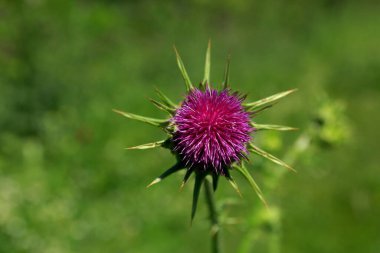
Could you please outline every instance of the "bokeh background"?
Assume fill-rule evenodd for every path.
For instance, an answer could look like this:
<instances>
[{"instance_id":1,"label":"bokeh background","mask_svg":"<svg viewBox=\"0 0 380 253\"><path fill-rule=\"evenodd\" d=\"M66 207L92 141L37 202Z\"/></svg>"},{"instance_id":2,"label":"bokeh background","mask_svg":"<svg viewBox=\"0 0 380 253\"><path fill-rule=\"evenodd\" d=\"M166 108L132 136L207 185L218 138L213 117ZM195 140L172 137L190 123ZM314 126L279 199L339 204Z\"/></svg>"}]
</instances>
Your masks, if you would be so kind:
<instances>
[{"instance_id":1,"label":"bokeh background","mask_svg":"<svg viewBox=\"0 0 380 253\"><path fill-rule=\"evenodd\" d=\"M202 81L204 56L208 39L212 39L212 62L211 79L216 84L221 83L226 56L231 53L231 83L233 88L247 93L251 101L291 88L299 88L298 92L257 118L257 122L284 124L299 127L300 132L272 133L259 133L255 141L281 158L298 137L321 113L325 113L334 126L327 136L328 142L314 143L293 164L299 173L285 175L272 191L263 191L270 204L277 206L282 220L277 247L262 247L266 242L265 237L251 241L252 252L324 253L380 252L380 172L379 168L380 50L380 5L374 1L324 0L320 1L289 0L247 1L241 0L139 1L1 0L0 5L0 252L68 253L73 252L209 252L207 212L202 197L195 222L190 227L191 183L181 193L178 189L183 174L172 176L156 187L144 189L151 180L175 162L166 150L126 151L125 147L162 139L164 135L158 129L122 118L112 112L112 107L149 116L165 116L148 102L157 86L177 102L183 97L185 91L171 45L176 44L193 82ZM225 181L221 181L216 197L222 203L236 203L221 212L224 217L237 218L237 224L223 225L223 245L227 252L237 252L249 227L250 211L261 204L248 185L236 176L244 196L240 199ZM249 168L260 185L265 185L265 175L283 169L253 156ZM338 108L339 113L329 109L329 103Z\"/></svg>"}]
</instances>

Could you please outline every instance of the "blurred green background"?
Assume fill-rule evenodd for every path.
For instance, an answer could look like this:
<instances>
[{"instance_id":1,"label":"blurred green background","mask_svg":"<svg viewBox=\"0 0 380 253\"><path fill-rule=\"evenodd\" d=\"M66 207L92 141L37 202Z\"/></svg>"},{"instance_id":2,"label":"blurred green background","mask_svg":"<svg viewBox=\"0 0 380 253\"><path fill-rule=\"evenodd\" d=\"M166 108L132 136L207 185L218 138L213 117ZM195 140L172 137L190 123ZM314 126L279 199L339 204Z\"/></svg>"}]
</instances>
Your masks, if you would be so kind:
<instances>
[{"instance_id":1,"label":"blurred green background","mask_svg":"<svg viewBox=\"0 0 380 253\"><path fill-rule=\"evenodd\" d=\"M247 1L243 0L137 1L1 0L0 8L0 252L209 252L207 212L202 197L195 222L190 228L191 183L181 193L178 189L183 175L179 174L148 190L144 187L155 177L175 162L167 150L127 151L126 147L161 139L165 136L157 129L119 117L110 110L116 108L149 116L165 116L151 105L147 99L154 96L154 87L158 87L178 102L183 97L185 89L176 65L172 45L176 44L193 81L198 82L203 78L204 55L208 38L212 40L212 62L211 79L216 84L222 81L226 55L231 53L231 83L233 88L247 93L250 101L292 88L299 88L298 92L257 118L257 122L291 125L300 128L301 132L274 134L260 132L255 140L280 158L318 112L318 105L324 94L346 107L347 128L351 130L351 137L333 147L314 146L294 164L298 174L287 174L273 192L264 192L269 202L280 206L282 219L280 245L281 252L293 253L350 252L380 253L380 172L379 168L380 50L380 5L374 1L325 0L321 1ZM236 199L238 203L227 215L241 219L241 224L223 226L224 252L234 252L239 247L251 209L261 204L247 184L237 178L244 196L241 200L223 179L216 194L217 200ZM263 175L282 169L253 156L249 169L263 186Z\"/></svg>"}]
</instances>

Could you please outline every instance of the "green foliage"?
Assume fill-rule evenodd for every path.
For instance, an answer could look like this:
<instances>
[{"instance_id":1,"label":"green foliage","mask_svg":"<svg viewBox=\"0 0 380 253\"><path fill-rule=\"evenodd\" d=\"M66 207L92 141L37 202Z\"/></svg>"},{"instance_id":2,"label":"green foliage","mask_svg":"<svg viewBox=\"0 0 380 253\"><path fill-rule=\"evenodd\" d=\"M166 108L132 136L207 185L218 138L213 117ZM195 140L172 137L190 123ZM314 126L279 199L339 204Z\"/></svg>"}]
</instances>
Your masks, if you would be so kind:
<instances>
[{"instance_id":1,"label":"green foliage","mask_svg":"<svg viewBox=\"0 0 380 253\"><path fill-rule=\"evenodd\" d=\"M178 183L186 174L181 170L159 187L145 188L150 179L175 163L170 155L159 150L142 152L123 148L166 138L158 130L137 122L125 120L112 112L112 108L122 108L140 115L155 115L157 109L145 102L151 97L155 86L161 87L167 96L157 91L158 102L168 108L179 106L167 97L177 98L185 94L170 46L175 42L186 62L186 67L195 84L204 80L203 46L210 37L213 42L213 84L238 87L247 92L250 102L280 90L296 87L300 90L289 99L280 102L266 114L256 114L255 123L272 122L294 126L301 130L281 137L268 131L261 131L254 142L296 168L299 173L284 177L280 183L273 175L288 171L258 156L249 156L253 164L246 168L261 188L271 210L267 211L255 194L244 194L243 198L237 197L225 180L220 180L216 198L224 204L218 207L225 222L235 219L237 225L223 225L222 244L226 252L243 251L241 234L252 235L256 240L249 240L247 248L256 252L289 252L293 253L316 252L379 252L379 185L378 154L380 137L378 111L380 106L379 95L380 38L376 34L380 20L378 5L370 1L219 1L156 2L139 1L0 1L0 252L96 252L197 252L208 252L204 237L208 232L204 204L198 207L197 220L190 229L188 215L192 205L188 201L192 193L192 187L185 187L178 193ZM244 178L233 175L243 193L249 192L252 185L238 182ZM233 65L225 67L222 61L230 52ZM258 224L262 228L260 235L248 233ZM331 100L326 100L323 91L329 94ZM186 178L192 186L194 177ZM237 217L246 218L239 224ZM305 138L315 133L317 138ZM316 123L309 129L311 119Z\"/></svg>"}]
</instances>

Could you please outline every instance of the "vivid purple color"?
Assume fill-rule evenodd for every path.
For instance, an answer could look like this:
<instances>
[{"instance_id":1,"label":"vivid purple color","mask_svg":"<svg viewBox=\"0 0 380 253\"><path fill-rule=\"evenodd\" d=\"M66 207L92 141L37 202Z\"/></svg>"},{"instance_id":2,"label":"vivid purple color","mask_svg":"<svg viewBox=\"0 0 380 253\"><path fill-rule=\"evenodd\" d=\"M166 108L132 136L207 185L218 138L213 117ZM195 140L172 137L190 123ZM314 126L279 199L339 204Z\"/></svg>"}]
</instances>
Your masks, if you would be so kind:
<instances>
[{"instance_id":1,"label":"vivid purple color","mask_svg":"<svg viewBox=\"0 0 380 253\"><path fill-rule=\"evenodd\" d=\"M176 127L173 139L174 141L174 151L178 152L180 156L186 164L188 166L223 175L225 174L224 169L234 161L239 161L247 152L246 145L251 139L250 134L253 130L249 123L250 121L249 114L244 109L242 105L243 98L238 96L237 93L229 94L228 90L219 91L209 88L204 91L197 89L193 90L187 97L172 119Z\"/></svg>"}]
</instances>

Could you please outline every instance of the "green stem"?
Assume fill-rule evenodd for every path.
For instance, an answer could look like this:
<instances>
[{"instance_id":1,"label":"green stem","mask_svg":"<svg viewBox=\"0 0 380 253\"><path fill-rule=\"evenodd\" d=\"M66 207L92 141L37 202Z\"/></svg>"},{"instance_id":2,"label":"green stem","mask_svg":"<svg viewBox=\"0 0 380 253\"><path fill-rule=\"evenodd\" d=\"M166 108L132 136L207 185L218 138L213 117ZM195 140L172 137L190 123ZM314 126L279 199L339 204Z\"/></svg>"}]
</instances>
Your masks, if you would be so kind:
<instances>
[{"instance_id":1,"label":"green stem","mask_svg":"<svg viewBox=\"0 0 380 253\"><path fill-rule=\"evenodd\" d=\"M209 216L211 224L211 242L212 252L215 253L220 253L220 229L218 219L218 215L215 203L214 196L214 192L212 188L210 181L206 178L205 177L204 181L206 200L209 211Z\"/></svg>"}]
</instances>

